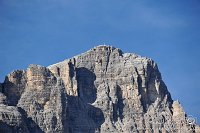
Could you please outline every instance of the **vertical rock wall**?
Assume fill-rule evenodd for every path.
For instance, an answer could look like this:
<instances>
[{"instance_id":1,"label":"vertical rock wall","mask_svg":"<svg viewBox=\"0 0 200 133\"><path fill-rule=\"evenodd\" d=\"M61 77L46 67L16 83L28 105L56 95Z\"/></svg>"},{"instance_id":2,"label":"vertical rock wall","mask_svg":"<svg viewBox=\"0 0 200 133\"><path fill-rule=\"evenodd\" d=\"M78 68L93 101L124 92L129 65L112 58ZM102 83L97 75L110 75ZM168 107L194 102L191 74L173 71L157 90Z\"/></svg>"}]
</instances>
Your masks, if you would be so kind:
<instances>
[{"instance_id":1,"label":"vertical rock wall","mask_svg":"<svg viewBox=\"0 0 200 133\"><path fill-rule=\"evenodd\" d=\"M45 132L47 133L58 132L62 133L66 132L73 133L95 133L99 132L103 133L110 132L118 133L125 132L148 133L180 133L178 132L187 133L198 132L198 126L187 122L187 117L181 106L177 101L173 102L156 64L152 59L129 53L124 53L119 49L109 46L98 46L82 54L53 65L46 67L35 65L30 65L26 71L19 70L7 75L5 82L0 85L0 91L2 92L0 96L0 114L4 114L8 112L8 119L1 117L0 130L8 132L18 131L19 132ZM12 120L10 116L16 117L15 124L10 124ZM4 129L4 125L8 125ZM8 111L3 111L7 109Z\"/></svg>"}]
</instances>

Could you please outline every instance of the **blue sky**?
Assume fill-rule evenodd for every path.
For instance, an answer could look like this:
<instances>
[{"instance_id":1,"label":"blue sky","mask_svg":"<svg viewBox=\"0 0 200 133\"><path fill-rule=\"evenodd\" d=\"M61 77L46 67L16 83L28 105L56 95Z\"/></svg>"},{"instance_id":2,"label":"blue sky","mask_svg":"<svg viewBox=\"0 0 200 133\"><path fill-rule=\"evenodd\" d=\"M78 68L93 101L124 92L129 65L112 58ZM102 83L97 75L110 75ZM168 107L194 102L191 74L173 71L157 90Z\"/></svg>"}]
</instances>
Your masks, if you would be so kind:
<instances>
[{"instance_id":1,"label":"blue sky","mask_svg":"<svg viewBox=\"0 0 200 133\"><path fill-rule=\"evenodd\" d=\"M133 52L154 59L157 63L167 86L172 95L173 99L179 99L187 113L196 117L200 120L200 84L200 73L199 69L200 63L200 4L200 0L109 0L36 0L32 1L24 0L0 0L0 63L0 81L3 82L5 75L16 69L26 69L29 64L39 64L45 66L58 62L83 52L99 44L108 44L120 48L125 52Z\"/></svg>"}]
</instances>

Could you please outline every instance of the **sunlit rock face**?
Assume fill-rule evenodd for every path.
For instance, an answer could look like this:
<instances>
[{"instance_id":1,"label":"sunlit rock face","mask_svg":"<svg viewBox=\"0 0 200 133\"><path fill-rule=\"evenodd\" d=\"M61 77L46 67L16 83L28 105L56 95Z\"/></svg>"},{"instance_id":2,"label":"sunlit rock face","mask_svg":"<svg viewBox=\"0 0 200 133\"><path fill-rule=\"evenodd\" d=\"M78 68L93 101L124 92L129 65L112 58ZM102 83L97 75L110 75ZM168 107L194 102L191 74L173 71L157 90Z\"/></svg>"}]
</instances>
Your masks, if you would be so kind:
<instances>
[{"instance_id":1,"label":"sunlit rock face","mask_svg":"<svg viewBox=\"0 0 200 133\"><path fill-rule=\"evenodd\" d=\"M196 131L198 133L199 129L195 124L187 121L187 117L183 109L178 101L173 101L162 79L156 63L151 59L130 53L123 53L120 49L109 46L97 46L82 54L47 67L43 67L38 65L30 65L27 70L18 70L7 75L4 83L0 84L0 131L13 132L17 131L23 133L27 132L46 133L108 133L112 132L117 133L125 132L128 133L132 132L141 133L180 133L192 133ZM8 114L5 118L3 114Z\"/></svg>"}]
</instances>

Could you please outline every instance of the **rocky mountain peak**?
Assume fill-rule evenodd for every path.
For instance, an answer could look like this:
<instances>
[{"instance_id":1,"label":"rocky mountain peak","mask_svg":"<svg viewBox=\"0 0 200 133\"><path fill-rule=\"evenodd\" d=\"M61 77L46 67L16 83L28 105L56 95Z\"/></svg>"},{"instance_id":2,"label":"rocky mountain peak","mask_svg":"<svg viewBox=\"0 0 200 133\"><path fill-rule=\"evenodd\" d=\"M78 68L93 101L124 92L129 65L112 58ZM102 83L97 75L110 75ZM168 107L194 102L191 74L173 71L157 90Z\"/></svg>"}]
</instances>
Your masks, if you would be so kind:
<instances>
[{"instance_id":1,"label":"rocky mountain peak","mask_svg":"<svg viewBox=\"0 0 200 133\"><path fill-rule=\"evenodd\" d=\"M84 53L58 63L45 67L37 65L31 65L25 70L18 70L7 75L4 83L0 84L0 132L34 132L38 133L43 132L49 133L52 132L87 133L126 132L154 133L165 132L177 132L190 133L197 131L198 127L193 123L188 124L186 114L178 101L173 101L169 92L161 76L156 63L151 59L130 53L123 53L120 49L110 46L101 45L91 49ZM182 124L181 128L177 125Z\"/></svg>"}]
</instances>

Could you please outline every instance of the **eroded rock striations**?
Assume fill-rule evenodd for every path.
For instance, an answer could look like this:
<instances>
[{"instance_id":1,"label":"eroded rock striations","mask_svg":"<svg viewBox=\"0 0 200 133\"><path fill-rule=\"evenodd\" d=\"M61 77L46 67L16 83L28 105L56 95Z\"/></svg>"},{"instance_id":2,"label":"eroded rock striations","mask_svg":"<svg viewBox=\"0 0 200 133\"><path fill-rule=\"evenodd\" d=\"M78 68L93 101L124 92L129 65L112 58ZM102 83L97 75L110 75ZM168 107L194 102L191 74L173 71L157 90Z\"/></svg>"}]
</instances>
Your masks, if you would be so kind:
<instances>
[{"instance_id":1,"label":"eroded rock striations","mask_svg":"<svg viewBox=\"0 0 200 133\"><path fill-rule=\"evenodd\" d=\"M120 49L109 46L98 46L82 54L47 67L43 67L38 65L30 65L27 70L17 70L6 76L4 83L0 84L0 132L39 133L111 133L109 132L119 133L123 132L128 133L172 133L190 133L199 132L199 127L193 123L187 121L187 116L178 101L173 101L162 79L156 63L151 59L134 54L128 53L123 53Z\"/></svg>"}]
</instances>

